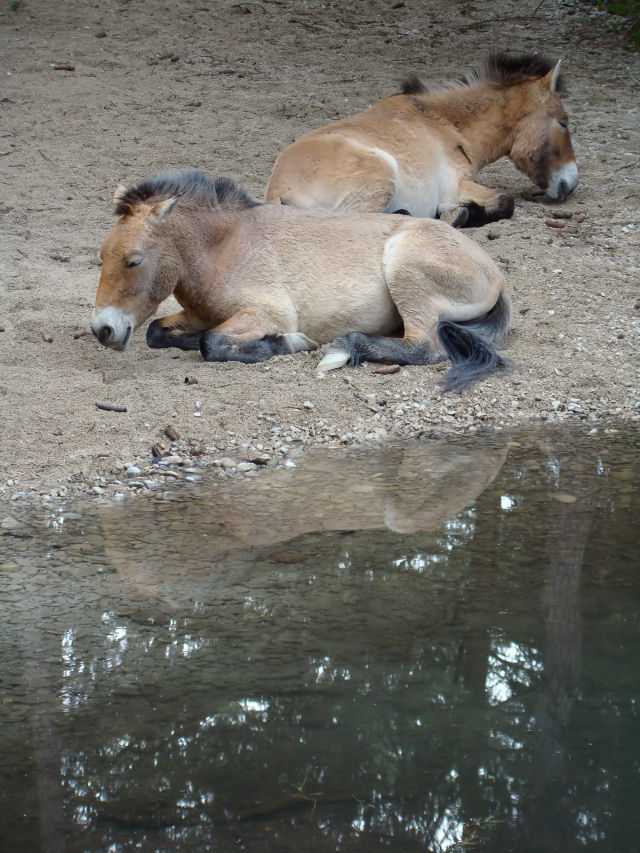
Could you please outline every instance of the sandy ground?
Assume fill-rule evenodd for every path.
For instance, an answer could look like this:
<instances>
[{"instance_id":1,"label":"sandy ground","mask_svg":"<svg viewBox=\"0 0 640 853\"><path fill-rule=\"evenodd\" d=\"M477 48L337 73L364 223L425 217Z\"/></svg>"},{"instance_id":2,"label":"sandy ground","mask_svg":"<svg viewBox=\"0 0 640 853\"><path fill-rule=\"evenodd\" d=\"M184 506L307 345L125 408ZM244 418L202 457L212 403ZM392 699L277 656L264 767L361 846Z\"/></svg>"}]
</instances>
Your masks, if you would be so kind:
<instances>
[{"instance_id":1,"label":"sandy ground","mask_svg":"<svg viewBox=\"0 0 640 853\"><path fill-rule=\"evenodd\" d=\"M614 429L618 421L640 420L640 288L637 269L640 222L640 57L624 48L605 16L584 3L526 0L493 2L261 0L257 2L99 2L26 0L2 6L2 130L0 134L2 261L0 272L0 503L22 498L57 499L83 490L108 495L180 478L197 479L202 467L215 465L223 475L252 471L263 464L294 464L295 454L308 443L354 444L394 437L432 436L543 421L588 420L592 429ZM507 350L518 369L459 395L440 396L443 367L416 367L381 376L369 365L316 376L317 353L278 358L264 365L205 364L196 353L148 350L141 331L124 354L104 350L87 331L99 276L98 252L112 224L111 199L117 182L131 183L163 169L198 166L211 176L229 175L260 199L278 151L304 131L364 108L394 91L409 72L441 81L458 76L490 48L540 52L563 59L569 91L565 97L580 173L578 190L560 208L535 196L531 183L505 160L484 171L484 183L509 187L517 196L514 218L469 232L500 264L513 297L516 327ZM545 224L558 209L569 218L559 231ZM95 406L102 401L124 405L127 412L102 411ZM164 463L153 465L153 447Z\"/></svg>"}]
</instances>

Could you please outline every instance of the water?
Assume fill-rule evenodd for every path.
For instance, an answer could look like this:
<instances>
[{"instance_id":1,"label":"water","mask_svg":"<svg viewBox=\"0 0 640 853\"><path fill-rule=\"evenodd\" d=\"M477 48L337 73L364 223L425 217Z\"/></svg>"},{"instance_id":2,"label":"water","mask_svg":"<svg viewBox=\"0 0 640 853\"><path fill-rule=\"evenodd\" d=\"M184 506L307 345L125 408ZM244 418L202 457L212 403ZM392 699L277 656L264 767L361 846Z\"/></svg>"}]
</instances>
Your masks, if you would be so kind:
<instances>
[{"instance_id":1,"label":"water","mask_svg":"<svg viewBox=\"0 0 640 853\"><path fill-rule=\"evenodd\" d=\"M20 518L25 524L0 536L0 848L4 851L403 851L640 851L640 733L639 430L608 434L541 430L467 440L421 442L355 452L312 452L300 459L296 470L264 471L257 477L175 490L171 500L146 499L111 508L92 505Z\"/></svg>"}]
</instances>

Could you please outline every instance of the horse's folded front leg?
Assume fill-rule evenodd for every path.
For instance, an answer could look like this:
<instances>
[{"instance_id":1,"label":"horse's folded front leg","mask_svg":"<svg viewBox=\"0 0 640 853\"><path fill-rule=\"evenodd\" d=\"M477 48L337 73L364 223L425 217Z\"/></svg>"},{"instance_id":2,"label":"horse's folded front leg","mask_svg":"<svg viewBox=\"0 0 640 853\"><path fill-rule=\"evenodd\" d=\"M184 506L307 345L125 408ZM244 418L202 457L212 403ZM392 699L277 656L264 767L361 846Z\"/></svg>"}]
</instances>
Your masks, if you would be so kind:
<instances>
[{"instance_id":1,"label":"horse's folded front leg","mask_svg":"<svg viewBox=\"0 0 640 853\"><path fill-rule=\"evenodd\" d=\"M376 336L358 332L353 332L335 340L328 347L324 356L317 367L317 371L327 371L347 365L356 366L364 360L389 364L420 365L433 364L443 360L445 356L444 352L435 348L428 340L410 340L406 338L395 338Z\"/></svg>"},{"instance_id":2,"label":"horse's folded front leg","mask_svg":"<svg viewBox=\"0 0 640 853\"><path fill-rule=\"evenodd\" d=\"M206 331L200 335L200 350L205 361L237 361L245 363L254 363L264 361L278 355L283 355L316 349L318 344L300 332L284 333L271 333L257 339L238 342L231 337L215 331Z\"/></svg>"},{"instance_id":3,"label":"horse's folded front leg","mask_svg":"<svg viewBox=\"0 0 640 853\"><path fill-rule=\"evenodd\" d=\"M155 320L148 327L146 337L147 343L150 348L168 348L173 347L185 350L198 350L200 345L200 339L203 330L202 326L188 320L184 311L179 313Z\"/></svg>"},{"instance_id":4,"label":"horse's folded front leg","mask_svg":"<svg viewBox=\"0 0 640 853\"><path fill-rule=\"evenodd\" d=\"M451 224L454 228L475 227L512 216L514 209L514 197L506 190L488 188L469 180L460 181L459 192L460 192L458 213Z\"/></svg>"}]
</instances>

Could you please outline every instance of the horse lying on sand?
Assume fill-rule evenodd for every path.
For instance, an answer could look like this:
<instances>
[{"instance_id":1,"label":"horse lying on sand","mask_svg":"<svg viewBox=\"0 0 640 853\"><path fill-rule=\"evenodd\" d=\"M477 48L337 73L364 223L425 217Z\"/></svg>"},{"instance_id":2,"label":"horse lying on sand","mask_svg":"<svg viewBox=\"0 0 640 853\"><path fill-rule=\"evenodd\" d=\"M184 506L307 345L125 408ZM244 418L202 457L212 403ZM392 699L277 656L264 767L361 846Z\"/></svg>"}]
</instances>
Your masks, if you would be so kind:
<instances>
[{"instance_id":1,"label":"horse lying on sand","mask_svg":"<svg viewBox=\"0 0 640 853\"><path fill-rule=\"evenodd\" d=\"M332 213L257 203L227 179L210 180L195 170L158 175L132 188L117 187L114 199L118 218L102 249L102 269L91 326L101 344L123 351L133 333L172 292L184 310L152 322L147 331L148 346L199 349L207 361L259 362L276 355L316 349L320 344L331 343L317 369L328 370L364 360L400 364L432 364L448 358L454 363L445 383L446 389L459 389L507 364L494 349L510 330L510 303L503 278L491 258L473 241L443 222L398 216Z\"/></svg>"},{"instance_id":2,"label":"horse lying on sand","mask_svg":"<svg viewBox=\"0 0 640 853\"><path fill-rule=\"evenodd\" d=\"M425 87L415 76L406 81L401 93L382 100L366 111L309 132L285 149L276 160L264 197L270 202L333 211L403 212L422 217L435 217L457 211L453 226L476 226L513 215L514 197L505 189L489 189L475 182L479 170L505 155L554 201L563 201L577 186L578 174L566 116L558 93L564 90L558 67L537 54L513 57L494 52L475 70L461 80L434 87Z\"/></svg>"}]
</instances>

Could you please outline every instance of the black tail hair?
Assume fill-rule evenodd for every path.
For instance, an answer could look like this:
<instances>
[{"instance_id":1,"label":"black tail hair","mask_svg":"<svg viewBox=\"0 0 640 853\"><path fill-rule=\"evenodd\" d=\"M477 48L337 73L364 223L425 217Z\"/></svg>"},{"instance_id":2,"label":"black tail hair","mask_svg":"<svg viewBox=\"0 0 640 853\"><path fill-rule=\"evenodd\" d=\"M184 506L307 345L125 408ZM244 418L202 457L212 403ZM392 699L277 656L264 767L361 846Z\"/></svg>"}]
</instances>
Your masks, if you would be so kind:
<instances>
[{"instance_id":1,"label":"black tail hair","mask_svg":"<svg viewBox=\"0 0 640 853\"><path fill-rule=\"evenodd\" d=\"M439 338L452 364L452 368L446 376L444 382L444 391L460 391L494 372L507 370L512 367L511 363L496 352L495 347L508 333L510 328L510 303L502 292L495 305L486 314L468 321L457 322L451 321L441 321L438 325Z\"/></svg>"}]
</instances>

